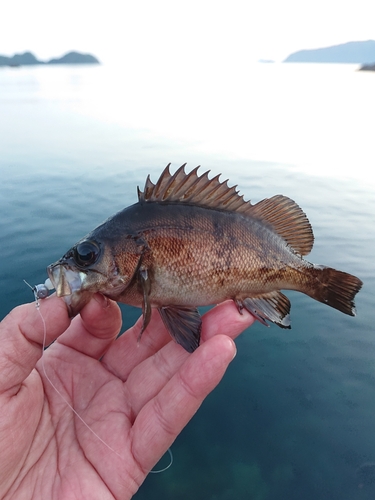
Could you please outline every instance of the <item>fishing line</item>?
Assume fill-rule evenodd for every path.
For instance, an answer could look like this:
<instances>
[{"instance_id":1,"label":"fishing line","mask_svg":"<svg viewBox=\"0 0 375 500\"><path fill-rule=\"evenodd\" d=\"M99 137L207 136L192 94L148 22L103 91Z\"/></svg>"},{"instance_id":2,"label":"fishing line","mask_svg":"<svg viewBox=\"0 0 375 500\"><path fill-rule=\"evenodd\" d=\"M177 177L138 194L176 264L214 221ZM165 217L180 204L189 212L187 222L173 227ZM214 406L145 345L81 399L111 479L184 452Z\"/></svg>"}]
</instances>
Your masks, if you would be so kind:
<instances>
[{"instance_id":1,"label":"fishing line","mask_svg":"<svg viewBox=\"0 0 375 500\"><path fill-rule=\"evenodd\" d=\"M124 458L99 436L78 413L54 384L48 375L46 371L44 359L44 352L46 348L46 325L45 320L40 309L40 299L43 299L47 297L49 292L53 287L49 279L47 279L45 284L37 285L33 287L25 280L23 280L28 287L33 291L37 311L41 319L43 326L43 333L42 354L41 361L43 373L46 379L55 391L73 413L100 442L104 445L112 452L122 460ZM150 470L149 473L160 473L165 471L171 467L173 463L173 455L171 449L168 447L168 451L170 458L170 463L165 467L158 470Z\"/></svg>"},{"instance_id":2,"label":"fishing line","mask_svg":"<svg viewBox=\"0 0 375 500\"><path fill-rule=\"evenodd\" d=\"M152 470L148 472L150 473L154 473L154 474L163 472L167 470L172 466L173 462L173 455L171 449L172 448L168 448L167 452L169 453L170 461L168 465L162 469L156 470Z\"/></svg>"}]
</instances>

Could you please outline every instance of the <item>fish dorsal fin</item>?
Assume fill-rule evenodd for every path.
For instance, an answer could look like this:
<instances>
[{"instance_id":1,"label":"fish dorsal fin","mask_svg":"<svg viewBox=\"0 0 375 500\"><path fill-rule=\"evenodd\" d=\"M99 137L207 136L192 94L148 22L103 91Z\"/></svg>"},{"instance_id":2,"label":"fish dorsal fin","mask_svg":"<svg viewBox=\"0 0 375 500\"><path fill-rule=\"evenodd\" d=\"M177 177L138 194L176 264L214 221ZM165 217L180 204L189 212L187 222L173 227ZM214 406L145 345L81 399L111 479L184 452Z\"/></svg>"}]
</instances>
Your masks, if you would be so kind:
<instances>
[{"instance_id":1,"label":"fish dorsal fin","mask_svg":"<svg viewBox=\"0 0 375 500\"><path fill-rule=\"evenodd\" d=\"M189 173L185 173L185 163L172 175L169 170L170 164L168 164L155 185L148 175L143 192L138 188L138 194L139 202L180 203L195 205L207 208L241 213L245 216L250 216L263 221L273 228L296 252L302 255L308 254L312 248L314 239L311 226L305 214L294 201L286 197L278 195L253 205L237 193L236 186L229 187L227 181L219 182L220 174L209 180L209 170L201 175L197 175L198 166Z\"/></svg>"},{"instance_id":2,"label":"fish dorsal fin","mask_svg":"<svg viewBox=\"0 0 375 500\"><path fill-rule=\"evenodd\" d=\"M271 225L276 232L285 239L288 244L300 255L306 255L311 251L314 241L314 237L312 228L306 215L298 205L291 199L282 195L276 195L268 199L265 199L252 206L249 212L252 216L264 221Z\"/></svg>"},{"instance_id":3,"label":"fish dorsal fin","mask_svg":"<svg viewBox=\"0 0 375 500\"><path fill-rule=\"evenodd\" d=\"M238 195L237 186L229 187L227 181L221 182L219 180L220 174L210 180L208 176L209 170L198 177L197 173L199 166L194 169L190 173L186 174L185 169L186 164L182 165L172 176L169 171L170 163L164 170L156 184L152 183L148 175L143 192L138 189L138 197L140 202L169 202L190 204L219 210L236 211L244 211L250 204L244 201L243 196Z\"/></svg>"}]
</instances>

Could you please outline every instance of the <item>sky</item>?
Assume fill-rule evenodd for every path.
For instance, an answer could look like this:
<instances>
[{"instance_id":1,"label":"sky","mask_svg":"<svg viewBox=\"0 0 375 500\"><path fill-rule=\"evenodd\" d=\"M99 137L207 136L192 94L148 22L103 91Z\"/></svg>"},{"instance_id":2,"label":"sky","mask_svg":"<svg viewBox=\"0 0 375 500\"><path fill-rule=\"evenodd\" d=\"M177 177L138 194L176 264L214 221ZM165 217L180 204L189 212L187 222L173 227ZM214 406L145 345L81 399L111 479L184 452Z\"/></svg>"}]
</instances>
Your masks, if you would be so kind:
<instances>
[{"instance_id":1,"label":"sky","mask_svg":"<svg viewBox=\"0 0 375 500\"><path fill-rule=\"evenodd\" d=\"M3 3L1 7L0 54L5 55L30 51L42 60L61 56L71 50L94 54L105 64L122 62L132 71L140 65L166 72L179 68L196 71L208 64L225 64L230 71L230 66L265 59L281 61L294 51L327 46L357 40L375 39L374 0L226 0L173 0L65 0L61 2L50 0L11 0Z\"/></svg>"}]
</instances>

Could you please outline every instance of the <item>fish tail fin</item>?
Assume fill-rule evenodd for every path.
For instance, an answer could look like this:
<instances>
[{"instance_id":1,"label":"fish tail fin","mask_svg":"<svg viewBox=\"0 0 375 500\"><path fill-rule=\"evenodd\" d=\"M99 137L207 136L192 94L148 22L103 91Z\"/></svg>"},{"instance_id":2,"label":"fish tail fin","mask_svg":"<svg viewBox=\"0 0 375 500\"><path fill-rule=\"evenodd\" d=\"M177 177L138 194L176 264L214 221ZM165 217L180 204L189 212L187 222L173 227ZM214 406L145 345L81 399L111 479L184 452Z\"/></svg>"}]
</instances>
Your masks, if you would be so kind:
<instances>
[{"instance_id":1,"label":"fish tail fin","mask_svg":"<svg viewBox=\"0 0 375 500\"><path fill-rule=\"evenodd\" d=\"M326 304L348 315L355 316L355 310L354 297L361 288L363 283L360 279L352 275L329 267L319 266L315 266L312 271L314 278L314 285L306 293L316 300Z\"/></svg>"}]
</instances>

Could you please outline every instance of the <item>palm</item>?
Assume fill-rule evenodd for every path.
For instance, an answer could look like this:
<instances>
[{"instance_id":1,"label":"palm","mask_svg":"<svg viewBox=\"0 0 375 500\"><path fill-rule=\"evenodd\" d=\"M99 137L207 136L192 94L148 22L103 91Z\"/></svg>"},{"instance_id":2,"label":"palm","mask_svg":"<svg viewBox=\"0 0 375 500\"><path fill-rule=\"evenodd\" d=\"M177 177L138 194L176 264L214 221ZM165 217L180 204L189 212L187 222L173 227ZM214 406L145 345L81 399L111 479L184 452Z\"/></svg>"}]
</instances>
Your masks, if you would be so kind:
<instances>
[{"instance_id":1,"label":"palm","mask_svg":"<svg viewBox=\"0 0 375 500\"><path fill-rule=\"evenodd\" d=\"M203 339L208 340L191 356L169 338L157 313L138 345L140 322L114 343L121 322L119 308L111 301L106 308L92 300L70 326L63 301L53 297L43 303L41 309L47 325L47 342L59 338L45 353L33 371L32 368L40 355L42 323L33 305L23 306L7 318L2 327L6 339L13 344L14 352L27 355L17 373L9 364L9 352L0 353L0 361L10 375L1 381L0 432L3 451L0 456L0 497L27 498L131 498L149 472L192 416L206 395L216 386L233 356L234 348L225 336L212 337L218 333L227 333L234 337L253 321L249 315L240 316L232 303L225 303L209 312L204 320ZM16 336L13 331L22 319L22 332ZM72 412L66 401L74 408L83 421ZM50 379L59 392L54 389L46 377Z\"/></svg>"}]
</instances>

